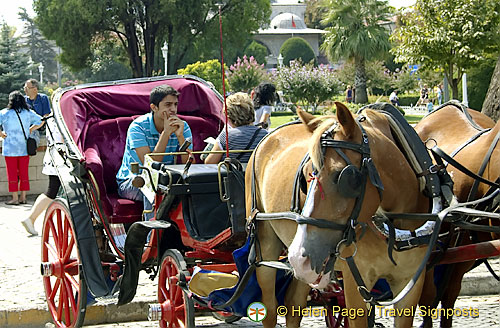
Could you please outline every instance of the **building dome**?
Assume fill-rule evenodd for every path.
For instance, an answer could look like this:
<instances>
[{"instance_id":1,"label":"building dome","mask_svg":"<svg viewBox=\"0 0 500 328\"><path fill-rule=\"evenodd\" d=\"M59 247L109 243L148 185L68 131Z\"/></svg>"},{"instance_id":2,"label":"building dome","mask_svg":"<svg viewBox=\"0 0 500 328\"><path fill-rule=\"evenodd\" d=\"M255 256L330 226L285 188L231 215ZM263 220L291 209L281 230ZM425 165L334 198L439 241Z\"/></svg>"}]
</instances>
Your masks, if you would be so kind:
<instances>
[{"instance_id":1,"label":"building dome","mask_svg":"<svg viewBox=\"0 0 500 328\"><path fill-rule=\"evenodd\" d=\"M281 13L272 19L271 24L271 29L307 29L307 27L302 19L298 16L294 14L290 13Z\"/></svg>"}]
</instances>

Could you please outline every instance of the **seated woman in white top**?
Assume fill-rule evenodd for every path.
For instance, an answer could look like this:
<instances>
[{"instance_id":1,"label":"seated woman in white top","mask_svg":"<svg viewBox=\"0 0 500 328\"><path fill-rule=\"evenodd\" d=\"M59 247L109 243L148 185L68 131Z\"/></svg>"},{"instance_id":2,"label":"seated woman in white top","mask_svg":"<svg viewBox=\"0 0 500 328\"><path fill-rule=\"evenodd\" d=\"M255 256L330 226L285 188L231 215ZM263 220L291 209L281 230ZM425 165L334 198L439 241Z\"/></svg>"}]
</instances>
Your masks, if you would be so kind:
<instances>
[{"instance_id":1,"label":"seated woman in white top","mask_svg":"<svg viewBox=\"0 0 500 328\"><path fill-rule=\"evenodd\" d=\"M267 131L259 127L253 125L255 118L255 113L253 103L250 97L245 93L239 92L230 96L226 99L227 109L230 127L228 131L229 145L229 150L251 150L255 148L260 141L267 133ZM217 138L212 151L226 150L226 133L224 128ZM213 164L217 163L225 158L225 154L221 153L208 154L204 161L205 164ZM247 163L252 152L243 152L241 153L230 153L228 157L237 159L243 163Z\"/></svg>"},{"instance_id":2,"label":"seated woman in white top","mask_svg":"<svg viewBox=\"0 0 500 328\"><path fill-rule=\"evenodd\" d=\"M276 87L271 83L265 82L260 84L253 90L251 95L253 100L255 111L255 118L254 125L260 126L265 129L268 129L271 124L270 119L271 114L276 97Z\"/></svg>"}]
</instances>

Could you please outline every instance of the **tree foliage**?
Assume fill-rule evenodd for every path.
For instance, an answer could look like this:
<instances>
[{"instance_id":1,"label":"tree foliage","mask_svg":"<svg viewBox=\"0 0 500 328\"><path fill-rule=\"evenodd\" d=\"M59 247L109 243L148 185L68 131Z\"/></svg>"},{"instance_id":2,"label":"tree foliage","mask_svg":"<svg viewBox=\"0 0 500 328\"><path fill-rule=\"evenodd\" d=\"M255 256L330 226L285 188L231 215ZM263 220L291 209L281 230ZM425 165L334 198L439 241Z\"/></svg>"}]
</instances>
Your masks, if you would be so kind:
<instances>
[{"instance_id":1,"label":"tree foliage","mask_svg":"<svg viewBox=\"0 0 500 328\"><path fill-rule=\"evenodd\" d=\"M469 107L477 110L481 110L495 67L497 56L491 57L483 61L478 65L472 68L467 72L468 92L468 103Z\"/></svg>"},{"instance_id":2,"label":"tree foliage","mask_svg":"<svg viewBox=\"0 0 500 328\"><path fill-rule=\"evenodd\" d=\"M314 52L310 45L303 38L297 37L293 37L286 40L281 46L280 53L283 57L283 61L284 65L289 65L291 61L296 60L300 60L305 63L313 61L315 62L315 57Z\"/></svg>"},{"instance_id":3,"label":"tree foliage","mask_svg":"<svg viewBox=\"0 0 500 328\"><path fill-rule=\"evenodd\" d=\"M163 63L154 59L162 54L160 50L165 40L169 46L168 58L169 72L175 72L180 66L189 54L195 54L197 58L210 59L219 54L219 24L218 7L215 0L106 0L34 0L34 7L37 14L37 22L44 35L56 41L63 50L61 60L74 69L81 69L89 66L92 56L91 45L104 39L113 39L120 43L126 51L134 77L150 76L155 68L162 67ZM221 8L223 19L224 44L232 46L228 50L241 48L249 35L268 22L270 14L270 4L268 0L226 0Z\"/></svg>"},{"instance_id":4,"label":"tree foliage","mask_svg":"<svg viewBox=\"0 0 500 328\"><path fill-rule=\"evenodd\" d=\"M188 64L185 68L177 70L177 74L182 75L194 75L203 79L213 84L215 88L219 91L219 93L223 94L222 81L222 74L221 63L216 59L215 59L204 62L199 61L193 64ZM226 91L228 88L228 84L226 80ZM227 71L227 67L225 65L225 71Z\"/></svg>"},{"instance_id":5,"label":"tree foliage","mask_svg":"<svg viewBox=\"0 0 500 328\"><path fill-rule=\"evenodd\" d=\"M25 23L21 39L21 46L28 49L28 54L32 59L34 66L32 70L35 77L38 72L37 66L42 63L44 67L44 72L43 76L45 81L57 81L57 63L56 59L57 55L55 50L56 46L54 42L50 42L42 35L35 22L33 17L29 16L25 8L20 8L18 15L21 20Z\"/></svg>"},{"instance_id":6,"label":"tree foliage","mask_svg":"<svg viewBox=\"0 0 500 328\"><path fill-rule=\"evenodd\" d=\"M304 21L308 28L312 28L321 29L324 27L322 21L325 16L327 12L327 8L323 4L324 0L307 0L306 3L306 8L304 17Z\"/></svg>"},{"instance_id":7,"label":"tree foliage","mask_svg":"<svg viewBox=\"0 0 500 328\"><path fill-rule=\"evenodd\" d=\"M329 0L325 2L329 12L323 22L329 27L322 48L326 53L331 61L346 60L353 60L355 67L355 103L368 103L366 87L367 81L365 62L370 60L384 57L390 48L389 37L387 30L380 24L386 22L390 9L385 1L375 0Z\"/></svg>"},{"instance_id":8,"label":"tree foliage","mask_svg":"<svg viewBox=\"0 0 500 328\"><path fill-rule=\"evenodd\" d=\"M424 69L437 69L443 71L451 86L453 98L458 98L458 87L464 72L485 58L486 54L496 51L500 44L500 14L500 2L496 0L443 0L437 1L417 0L413 10L402 17L402 25L393 35L392 39L397 45L393 50L397 61L413 64L421 64Z\"/></svg>"},{"instance_id":9,"label":"tree foliage","mask_svg":"<svg viewBox=\"0 0 500 328\"><path fill-rule=\"evenodd\" d=\"M88 82L111 81L131 78L132 74L126 55L121 47L113 40L101 40L103 41L94 43L91 48L91 63L89 67L79 71L74 74L77 79Z\"/></svg>"},{"instance_id":10,"label":"tree foliage","mask_svg":"<svg viewBox=\"0 0 500 328\"><path fill-rule=\"evenodd\" d=\"M21 53L18 44L18 38L13 36L14 32L13 29L4 22L0 31L0 107L3 108L8 104L8 94L13 91L22 89L22 87L28 76L27 72L28 68L28 60L27 56Z\"/></svg>"}]
</instances>

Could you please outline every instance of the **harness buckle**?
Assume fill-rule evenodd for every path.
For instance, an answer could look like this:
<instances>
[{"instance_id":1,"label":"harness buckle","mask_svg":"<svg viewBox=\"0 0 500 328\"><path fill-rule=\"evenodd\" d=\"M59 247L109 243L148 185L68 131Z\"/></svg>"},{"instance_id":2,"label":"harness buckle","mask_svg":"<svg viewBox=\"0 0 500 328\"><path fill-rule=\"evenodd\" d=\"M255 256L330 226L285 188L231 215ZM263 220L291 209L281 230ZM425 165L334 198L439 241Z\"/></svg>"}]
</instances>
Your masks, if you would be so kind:
<instances>
[{"instance_id":1,"label":"harness buckle","mask_svg":"<svg viewBox=\"0 0 500 328\"><path fill-rule=\"evenodd\" d=\"M366 286L358 286L357 288L359 293L360 293L366 303L371 303L374 301L374 297L375 296L371 295L370 291L367 290ZM364 297L368 295L370 295L370 300Z\"/></svg>"},{"instance_id":2,"label":"harness buckle","mask_svg":"<svg viewBox=\"0 0 500 328\"><path fill-rule=\"evenodd\" d=\"M435 164L434 164L430 166L428 170L430 174L434 174L438 173L438 172L440 168L440 166Z\"/></svg>"}]
</instances>

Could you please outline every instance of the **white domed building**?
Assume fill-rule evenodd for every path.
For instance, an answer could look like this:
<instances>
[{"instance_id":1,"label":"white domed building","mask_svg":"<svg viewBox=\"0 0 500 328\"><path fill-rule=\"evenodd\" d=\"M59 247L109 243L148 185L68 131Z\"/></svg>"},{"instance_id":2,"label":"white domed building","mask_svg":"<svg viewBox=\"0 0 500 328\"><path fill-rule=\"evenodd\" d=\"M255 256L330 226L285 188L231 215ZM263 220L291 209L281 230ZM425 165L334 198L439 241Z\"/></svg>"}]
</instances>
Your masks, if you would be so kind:
<instances>
[{"instance_id":1,"label":"white domed building","mask_svg":"<svg viewBox=\"0 0 500 328\"><path fill-rule=\"evenodd\" d=\"M256 41L264 45L268 50L267 63L267 67L276 67L279 65L278 60L279 52L282 45L286 40L292 37L301 37L310 45L313 50L316 57L319 57L319 43L321 34L326 33L324 30L314 29L307 28L303 18L305 11L305 4L297 1L285 0L277 0L272 3L273 12L271 16L271 22L268 28L259 30L253 37ZM282 12L282 10L288 10L291 12Z\"/></svg>"}]
</instances>

